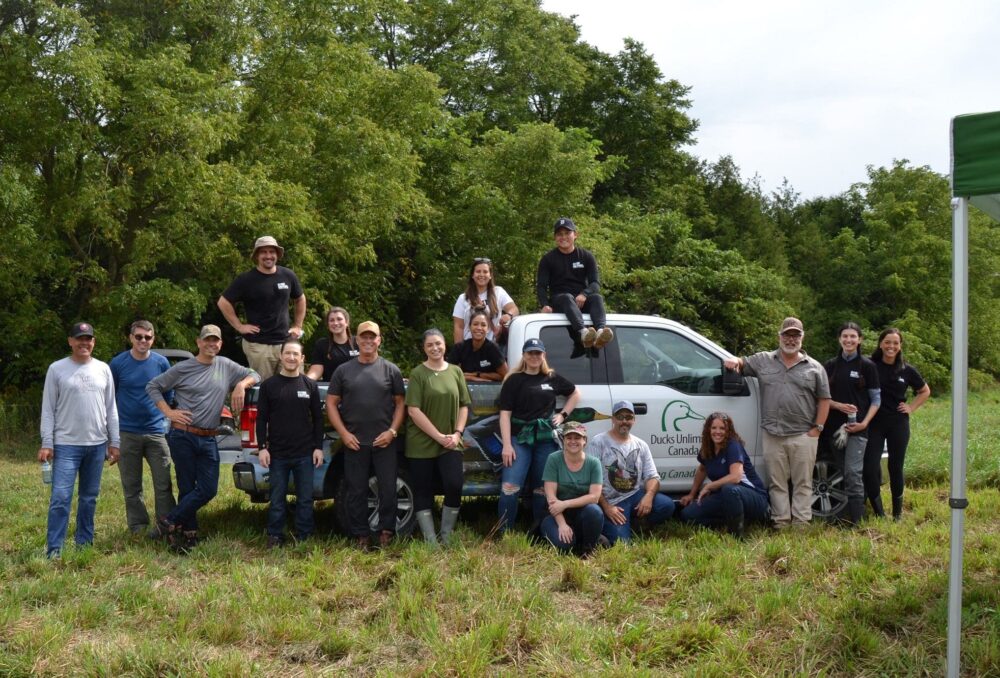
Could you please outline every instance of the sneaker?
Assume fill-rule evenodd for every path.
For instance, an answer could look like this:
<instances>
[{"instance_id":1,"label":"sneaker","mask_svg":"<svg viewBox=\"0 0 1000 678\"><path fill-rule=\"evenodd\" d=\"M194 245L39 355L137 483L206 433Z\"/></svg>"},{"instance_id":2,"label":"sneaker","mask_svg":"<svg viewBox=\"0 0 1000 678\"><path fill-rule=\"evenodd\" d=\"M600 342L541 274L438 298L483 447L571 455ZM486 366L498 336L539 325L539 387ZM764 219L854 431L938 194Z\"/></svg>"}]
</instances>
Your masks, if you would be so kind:
<instances>
[{"instance_id":1,"label":"sneaker","mask_svg":"<svg viewBox=\"0 0 1000 678\"><path fill-rule=\"evenodd\" d=\"M594 348L602 348L614 340L614 332L608 327L603 327L596 331L596 338L593 344Z\"/></svg>"},{"instance_id":2,"label":"sneaker","mask_svg":"<svg viewBox=\"0 0 1000 678\"><path fill-rule=\"evenodd\" d=\"M159 517L156 521L156 529L171 549L176 550L182 545L183 540L183 536L178 526L172 523L166 517Z\"/></svg>"},{"instance_id":3,"label":"sneaker","mask_svg":"<svg viewBox=\"0 0 1000 678\"><path fill-rule=\"evenodd\" d=\"M371 544L369 536L357 536L355 542L356 548L361 551L366 551L370 550Z\"/></svg>"},{"instance_id":4,"label":"sneaker","mask_svg":"<svg viewBox=\"0 0 1000 678\"><path fill-rule=\"evenodd\" d=\"M48 560L52 560L56 561L61 560L62 549L58 548L53 548L47 552L46 557Z\"/></svg>"},{"instance_id":5,"label":"sneaker","mask_svg":"<svg viewBox=\"0 0 1000 678\"><path fill-rule=\"evenodd\" d=\"M580 334L580 342L584 348L590 348L594 345L598 335L596 330L592 327L581 329Z\"/></svg>"},{"instance_id":6,"label":"sneaker","mask_svg":"<svg viewBox=\"0 0 1000 678\"><path fill-rule=\"evenodd\" d=\"M277 549L283 546L284 542L283 537L276 535L269 535L267 539L267 548L271 550Z\"/></svg>"}]
</instances>

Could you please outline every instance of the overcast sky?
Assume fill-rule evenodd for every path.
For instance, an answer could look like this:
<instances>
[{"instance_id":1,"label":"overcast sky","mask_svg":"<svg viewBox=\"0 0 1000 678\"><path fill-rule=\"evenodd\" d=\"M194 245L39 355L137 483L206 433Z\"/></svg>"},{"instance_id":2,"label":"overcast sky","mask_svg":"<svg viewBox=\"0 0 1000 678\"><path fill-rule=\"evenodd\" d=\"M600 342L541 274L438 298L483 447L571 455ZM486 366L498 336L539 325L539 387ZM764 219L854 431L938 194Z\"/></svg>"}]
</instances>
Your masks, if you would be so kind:
<instances>
[{"instance_id":1,"label":"overcast sky","mask_svg":"<svg viewBox=\"0 0 1000 678\"><path fill-rule=\"evenodd\" d=\"M786 177L803 198L839 194L866 177L866 165L885 166L902 157L944 174L950 170L949 120L956 114L1000 110L1000 3L995 0L824 1L642 0L542 0L545 10L576 17L583 40L611 54L621 50L625 36L639 40L654 57L665 75L691 87L691 115L700 122L694 154L708 160L731 154L746 179L758 173L767 191L777 188Z\"/></svg>"}]
</instances>

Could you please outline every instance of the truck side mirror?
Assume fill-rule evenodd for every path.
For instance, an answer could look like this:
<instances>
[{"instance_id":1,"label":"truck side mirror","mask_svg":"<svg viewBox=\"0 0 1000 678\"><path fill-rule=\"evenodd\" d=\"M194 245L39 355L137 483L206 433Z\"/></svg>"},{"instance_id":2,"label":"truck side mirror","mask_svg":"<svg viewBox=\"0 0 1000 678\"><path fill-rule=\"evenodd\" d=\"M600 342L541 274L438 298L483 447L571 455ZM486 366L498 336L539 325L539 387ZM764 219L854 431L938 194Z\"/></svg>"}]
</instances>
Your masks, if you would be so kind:
<instances>
[{"instance_id":1,"label":"truck side mirror","mask_svg":"<svg viewBox=\"0 0 1000 678\"><path fill-rule=\"evenodd\" d=\"M723 367L722 391L724 395L731 396L738 396L747 394L749 391L745 379L741 373L735 370L730 370Z\"/></svg>"}]
</instances>

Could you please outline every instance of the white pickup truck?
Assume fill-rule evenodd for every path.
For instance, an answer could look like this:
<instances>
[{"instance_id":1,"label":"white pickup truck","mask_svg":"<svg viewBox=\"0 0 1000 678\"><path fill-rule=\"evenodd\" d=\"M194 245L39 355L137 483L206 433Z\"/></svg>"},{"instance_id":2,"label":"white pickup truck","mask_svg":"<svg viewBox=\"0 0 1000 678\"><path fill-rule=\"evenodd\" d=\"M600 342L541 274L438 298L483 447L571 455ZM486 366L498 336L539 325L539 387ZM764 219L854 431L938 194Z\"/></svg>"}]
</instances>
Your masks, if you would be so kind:
<instances>
[{"instance_id":1,"label":"white pickup truck","mask_svg":"<svg viewBox=\"0 0 1000 678\"><path fill-rule=\"evenodd\" d=\"M607 322L615 331L615 340L602 349L583 352L574 344L567 319L562 314L530 314L516 317L508 331L507 363L513 367L520 358L520 348L528 338L540 338L546 346L549 365L580 388L583 396L571 418L585 422L591 436L608 429L612 403L624 399L634 402L637 417L632 432L649 444L661 478L661 491L674 495L688 493L694 476L704 420L712 412L721 411L731 416L759 472L766 479L767 470L761 454L758 381L724 369L723 360L733 354L686 326L664 318L638 315L610 314ZM499 384L471 383L473 411L465 433L465 484L462 492L469 496L499 495L500 441L497 433ZM268 471L257 462L254 429L256 410L254 389L241 416L243 450L221 450L222 462L232 462L235 487L248 493L254 502L268 501ZM845 507L841 459L819 458L814 474L814 515L818 518L836 518ZM336 499L340 492L342 469L336 433L329 431L325 445L325 464L316 470L314 499ZM413 529L412 494L405 459L401 459L398 482L397 532L404 535ZM376 519L377 498L373 492L369 497L372 519Z\"/></svg>"}]
</instances>

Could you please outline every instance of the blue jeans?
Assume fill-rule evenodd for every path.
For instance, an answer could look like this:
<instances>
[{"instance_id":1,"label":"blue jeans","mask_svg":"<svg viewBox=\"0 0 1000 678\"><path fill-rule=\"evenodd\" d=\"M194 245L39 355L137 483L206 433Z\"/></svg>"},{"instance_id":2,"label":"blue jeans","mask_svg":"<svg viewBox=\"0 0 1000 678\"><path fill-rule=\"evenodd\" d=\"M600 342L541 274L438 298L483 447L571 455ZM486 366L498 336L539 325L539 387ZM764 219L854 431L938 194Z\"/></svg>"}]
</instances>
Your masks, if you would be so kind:
<instances>
[{"instance_id":1,"label":"blue jeans","mask_svg":"<svg viewBox=\"0 0 1000 678\"><path fill-rule=\"evenodd\" d=\"M220 459L215 438L208 436L198 436L192 433L172 428L166 435L177 477L178 495L177 505L167 516L168 521L187 530L197 530L198 526L196 512L216 495L218 488Z\"/></svg>"},{"instance_id":2,"label":"blue jeans","mask_svg":"<svg viewBox=\"0 0 1000 678\"><path fill-rule=\"evenodd\" d=\"M580 508L567 509L563 512L568 525L573 529L573 536L570 543L563 542L559 539L558 528L555 518L548 514L542 521L540 527L542 534L551 544L564 553L575 547L578 552L585 553L594 548L602 531L604 520L603 510L596 504L588 504Z\"/></svg>"},{"instance_id":3,"label":"blue jeans","mask_svg":"<svg viewBox=\"0 0 1000 678\"><path fill-rule=\"evenodd\" d=\"M745 524L766 522L768 515L768 498L766 494L743 484L731 484L704 497L699 505L695 500L681 510L681 517L684 521L698 525L710 527L718 527L726 525L728 516L737 517L742 513Z\"/></svg>"},{"instance_id":4,"label":"blue jeans","mask_svg":"<svg viewBox=\"0 0 1000 678\"><path fill-rule=\"evenodd\" d=\"M498 504L498 513L501 532L512 529L516 521L519 500L522 489L527 479L532 492L532 504L535 521L541 520L547 513L547 505L543 492L542 476L548 456L559 449L558 444L553 440L537 441L531 448L513 439L512 444L515 451L515 458L510 467L503 467L501 474L501 492Z\"/></svg>"},{"instance_id":5,"label":"blue jeans","mask_svg":"<svg viewBox=\"0 0 1000 678\"><path fill-rule=\"evenodd\" d=\"M47 524L47 555L51 556L61 550L66 536L75 481L79 475L79 490L75 539L76 545L88 545L93 543L96 505L107 448L106 444L90 446L55 444L53 451L53 467L51 493Z\"/></svg>"},{"instance_id":6,"label":"blue jeans","mask_svg":"<svg viewBox=\"0 0 1000 678\"><path fill-rule=\"evenodd\" d=\"M612 545L619 540L627 543L631 539L632 533L631 521L635 516L634 511L645 495L645 490L641 488L633 494L616 505L623 510L625 518L625 523L621 525L616 524L609 519L605 518L602 532ZM658 492L654 497L652 510L643 518L648 525L660 524L670 518L674 513L676 506L672 498Z\"/></svg>"},{"instance_id":7,"label":"blue jeans","mask_svg":"<svg viewBox=\"0 0 1000 678\"><path fill-rule=\"evenodd\" d=\"M269 536L281 537L284 532L286 518L288 481L290 474L294 479L296 498L295 524L296 538L301 541L310 537L314 530L313 509L313 475L314 469L311 455L292 458L278 458L272 457L269 470L270 496L267 531Z\"/></svg>"}]
</instances>

